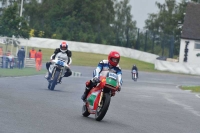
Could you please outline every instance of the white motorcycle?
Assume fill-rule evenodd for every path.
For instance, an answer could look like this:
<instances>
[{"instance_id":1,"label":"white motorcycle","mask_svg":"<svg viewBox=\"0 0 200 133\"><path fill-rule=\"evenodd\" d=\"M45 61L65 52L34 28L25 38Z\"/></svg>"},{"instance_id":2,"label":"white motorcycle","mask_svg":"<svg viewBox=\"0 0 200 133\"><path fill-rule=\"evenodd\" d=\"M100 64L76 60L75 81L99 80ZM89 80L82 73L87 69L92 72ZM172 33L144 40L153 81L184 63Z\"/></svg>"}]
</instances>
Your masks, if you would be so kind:
<instances>
[{"instance_id":1,"label":"white motorcycle","mask_svg":"<svg viewBox=\"0 0 200 133\"><path fill-rule=\"evenodd\" d=\"M137 81L137 71L136 70L132 70L132 79L135 81Z\"/></svg>"},{"instance_id":2,"label":"white motorcycle","mask_svg":"<svg viewBox=\"0 0 200 133\"><path fill-rule=\"evenodd\" d=\"M54 89L58 82L59 83L60 83L62 78L62 76L63 78L66 72L67 68L69 68L68 64L65 62L66 61L60 58L54 58L56 59L52 60L52 63L49 68L50 75L50 79L48 80L49 82L48 89L53 90L54 90Z\"/></svg>"}]
</instances>

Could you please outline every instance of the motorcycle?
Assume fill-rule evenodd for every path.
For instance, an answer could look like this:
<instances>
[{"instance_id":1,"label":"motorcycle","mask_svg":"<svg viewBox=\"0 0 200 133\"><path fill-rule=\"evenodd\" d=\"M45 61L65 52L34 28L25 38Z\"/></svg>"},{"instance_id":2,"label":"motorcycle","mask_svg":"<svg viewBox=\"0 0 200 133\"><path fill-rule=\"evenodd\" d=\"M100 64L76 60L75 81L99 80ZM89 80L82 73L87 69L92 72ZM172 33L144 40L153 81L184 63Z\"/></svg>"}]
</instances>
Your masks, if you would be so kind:
<instances>
[{"instance_id":1,"label":"motorcycle","mask_svg":"<svg viewBox=\"0 0 200 133\"><path fill-rule=\"evenodd\" d=\"M65 60L60 59L62 58L55 58L55 60L52 60L52 63L50 67L49 66L50 78L48 81L49 82L48 87L49 90L54 90L55 86L59 83L61 82L62 76L63 78L66 71L66 67L69 67L65 61Z\"/></svg>"},{"instance_id":2,"label":"motorcycle","mask_svg":"<svg viewBox=\"0 0 200 133\"><path fill-rule=\"evenodd\" d=\"M137 71L136 70L132 70L132 79L135 81L137 81Z\"/></svg>"},{"instance_id":3,"label":"motorcycle","mask_svg":"<svg viewBox=\"0 0 200 133\"><path fill-rule=\"evenodd\" d=\"M108 73L106 77L101 76L100 79L100 83L97 84L97 86L92 88L88 94L86 100L83 105L82 110L82 114L84 117L88 117L91 114L95 114L95 118L97 121L101 121L104 117L105 116L110 104L112 94L116 94L115 93L118 89L117 75L115 73L109 72Z\"/></svg>"}]
</instances>

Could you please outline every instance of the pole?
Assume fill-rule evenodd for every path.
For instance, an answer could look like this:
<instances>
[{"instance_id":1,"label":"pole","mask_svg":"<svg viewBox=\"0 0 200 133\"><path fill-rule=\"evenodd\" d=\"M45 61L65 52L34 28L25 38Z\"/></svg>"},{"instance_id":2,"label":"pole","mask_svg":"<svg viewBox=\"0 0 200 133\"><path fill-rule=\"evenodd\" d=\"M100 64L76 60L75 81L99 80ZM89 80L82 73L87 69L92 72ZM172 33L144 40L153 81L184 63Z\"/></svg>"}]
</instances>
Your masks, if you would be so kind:
<instances>
[{"instance_id":1,"label":"pole","mask_svg":"<svg viewBox=\"0 0 200 133\"><path fill-rule=\"evenodd\" d=\"M21 4L20 13L20 17L22 17L23 4L23 0L21 0Z\"/></svg>"},{"instance_id":2,"label":"pole","mask_svg":"<svg viewBox=\"0 0 200 133\"><path fill-rule=\"evenodd\" d=\"M6 0L6 8L8 8L8 0Z\"/></svg>"},{"instance_id":3,"label":"pole","mask_svg":"<svg viewBox=\"0 0 200 133\"><path fill-rule=\"evenodd\" d=\"M152 49L152 53L154 53L154 48L155 38L155 34L153 30L153 40Z\"/></svg>"},{"instance_id":4,"label":"pole","mask_svg":"<svg viewBox=\"0 0 200 133\"><path fill-rule=\"evenodd\" d=\"M21 0L21 4L20 13L20 17L22 17L22 14L23 10L22 12L23 8L23 0ZM21 26L21 21L19 24L19 30Z\"/></svg>"},{"instance_id":5,"label":"pole","mask_svg":"<svg viewBox=\"0 0 200 133\"><path fill-rule=\"evenodd\" d=\"M145 43L144 50L146 53L147 41L147 29L146 31L145 38Z\"/></svg>"},{"instance_id":6,"label":"pole","mask_svg":"<svg viewBox=\"0 0 200 133\"><path fill-rule=\"evenodd\" d=\"M136 48L134 48L138 50L139 48L139 31L140 29L138 27L137 39L136 44Z\"/></svg>"},{"instance_id":7,"label":"pole","mask_svg":"<svg viewBox=\"0 0 200 133\"><path fill-rule=\"evenodd\" d=\"M12 42L11 51L11 55L14 55L12 54L13 52L13 47L14 35L12 37Z\"/></svg>"},{"instance_id":8,"label":"pole","mask_svg":"<svg viewBox=\"0 0 200 133\"><path fill-rule=\"evenodd\" d=\"M24 66L25 69L27 57L27 51L28 39L27 40L25 53Z\"/></svg>"}]
</instances>

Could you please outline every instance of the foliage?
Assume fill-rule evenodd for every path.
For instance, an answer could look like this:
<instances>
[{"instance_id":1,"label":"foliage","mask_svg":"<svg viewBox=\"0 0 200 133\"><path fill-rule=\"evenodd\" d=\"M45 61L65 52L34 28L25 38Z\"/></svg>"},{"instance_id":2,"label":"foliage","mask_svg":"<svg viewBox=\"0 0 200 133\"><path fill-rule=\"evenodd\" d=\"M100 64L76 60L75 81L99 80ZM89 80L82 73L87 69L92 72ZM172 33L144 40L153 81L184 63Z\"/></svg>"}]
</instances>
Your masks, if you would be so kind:
<instances>
[{"instance_id":1,"label":"foliage","mask_svg":"<svg viewBox=\"0 0 200 133\"><path fill-rule=\"evenodd\" d=\"M34 28L33 30L32 28L29 33L30 38L31 37L34 37L35 35L34 31L35 32Z\"/></svg>"},{"instance_id":2,"label":"foliage","mask_svg":"<svg viewBox=\"0 0 200 133\"><path fill-rule=\"evenodd\" d=\"M20 18L20 23L28 21L29 25L32 30L27 30L30 36L60 39L64 40L85 42L119 46L133 48L144 51L171 57L179 55L179 50L181 30L177 23L183 23L184 19L184 14L187 3L183 0L179 3L174 0L167 0L163 3L156 2L155 4L159 10L158 13L150 13L147 20L145 22L144 30L138 29L131 13L131 5L129 4L129 0L102 0L98 1L90 0L64 0L60 1L50 0L44 0L40 3L36 0L24 0L24 8L23 17ZM15 34L9 28L14 26L12 24L4 28L4 30L0 30L0 34ZM13 11L13 18L17 18L14 24L17 26L19 22L17 15L18 8ZM1 16L1 24L3 24L3 16L7 21L12 19L8 19L8 15ZM20 4L21 0L12 0L16 3ZM19 27L15 27L15 33L19 28ZM199 2L199 0L191 0L194 2ZM23 30L20 31L27 31L26 28ZM6 0L0 0L1 1L6 2ZM10 5L14 5L12 1ZM12 10L8 8L7 10Z\"/></svg>"},{"instance_id":3,"label":"foliage","mask_svg":"<svg viewBox=\"0 0 200 133\"><path fill-rule=\"evenodd\" d=\"M131 7L129 4L129 0L122 1L118 2L115 0L100 0L102 1L86 0L82 1L78 0L64 0L60 1L48 0L43 0L42 3L39 3L35 0L30 0L30 2L23 4L26 12L22 13L24 14L25 18L29 18L29 23L31 28L38 31L44 31L43 36L47 38L63 39L64 40L77 41L103 44L112 45L120 45L128 47L131 47L131 42L135 37L136 22L132 21L132 17L130 13ZM35 34L36 38L40 34Z\"/></svg>"},{"instance_id":4,"label":"foliage","mask_svg":"<svg viewBox=\"0 0 200 133\"><path fill-rule=\"evenodd\" d=\"M0 17L0 35L5 36L12 37L12 35L17 36L15 37L29 38L29 27L27 23L23 17L19 17L18 11L18 7L17 3L13 3L15 4L9 6L8 8L4 10L2 15Z\"/></svg>"},{"instance_id":5,"label":"foliage","mask_svg":"<svg viewBox=\"0 0 200 133\"><path fill-rule=\"evenodd\" d=\"M157 8L158 6L159 11L156 15L155 13L149 14L149 15L148 19L145 22L145 29L151 32L152 32L153 36L157 37L159 40L160 46L164 49L163 47L166 47L174 53L172 54L179 55L180 40L181 32L180 24L183 24L184 20L184 14L186 9L187 3L185 0L182 0L180 3L176 4L176 0L165 0L165 3L162 4L158 2L156 2ZM198 0L191 0L194 2L198 2ZM173 43L174 48L169 49L172 47L172 43ZM169 41L173 41L174 42L171 42ZM167 40L168 42L168 43L166 42Z\"/></svg>"}]
</instances>

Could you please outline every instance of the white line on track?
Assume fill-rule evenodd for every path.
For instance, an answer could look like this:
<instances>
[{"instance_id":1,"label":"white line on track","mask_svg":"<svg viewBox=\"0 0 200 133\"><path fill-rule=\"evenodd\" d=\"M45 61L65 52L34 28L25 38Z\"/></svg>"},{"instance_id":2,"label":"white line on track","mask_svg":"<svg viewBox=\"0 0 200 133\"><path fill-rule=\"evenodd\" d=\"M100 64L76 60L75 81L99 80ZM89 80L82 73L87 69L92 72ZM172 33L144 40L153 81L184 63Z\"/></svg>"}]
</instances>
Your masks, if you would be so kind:
<instances>
[{"instance_id":1,"label":"white line on track","mask_svg":"<svg viewBox=\"0 0 200 133\"><path fill-rule=\"evenodd\" d=\"M177 85L176 88L178 88L182 85Z\"/></svg>"},{"instance_id":2,"label":"white line on track","mask_svg":"<svg viewBox=\"0 0 200 133\"><path fill-rule=\"evenodd\" d=\"M200 112L197 111L192 107L188 105L182 103L174 99L173 99L172 95L164 93L160 93L163 94L164 98L170 102L176 105L180 106L184 109L199 117L200 117Z\"/></svg>"},{"instance_id":3,"label":"white line on track","mask_svg":"<svg viewBox=\"0 0 200 133\"><path fill-rule=\"evenodd\" d=\"M200 98L200 95L196 94L196 97Z\"/></svg>"}]
</instances>

